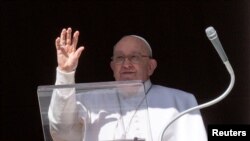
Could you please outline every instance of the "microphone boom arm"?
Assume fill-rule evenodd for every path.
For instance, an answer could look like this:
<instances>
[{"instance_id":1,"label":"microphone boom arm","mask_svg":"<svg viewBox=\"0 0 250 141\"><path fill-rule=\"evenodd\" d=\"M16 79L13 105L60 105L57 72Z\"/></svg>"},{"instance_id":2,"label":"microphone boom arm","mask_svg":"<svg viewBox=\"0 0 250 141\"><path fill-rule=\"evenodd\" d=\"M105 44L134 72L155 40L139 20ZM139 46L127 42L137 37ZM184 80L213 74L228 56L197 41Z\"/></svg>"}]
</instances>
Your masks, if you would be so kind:
<instances>
[{"instance_id":1,"label":"microphone boom arm","mask_svg":"<svg viewBox=\"0 0 250 141\"><path fill-rule=\"evenodd\" d=\"M226 56L222 57L221 56L220 52L217 51L219 54L222 59L222 60L230 75L230 83L228 87L225 91L224 93L223 93L218 97L210 101L188 109L180 113L167 124L164 129L160 135L161 135L159 139L161 139L158 141L163 141L163 137L165 132L174 121L175 121L185 114L196 110L205 108L213 105L219 102L225 98L231 91L234 85L235 81L235 75L232 67ZM212 27L208 27L211 28L214 30ZM223 50L223 48L220 49ZM224 54L226 55L225 52ZM217 50L217 48L215 49Z\"/></svg>"}]
</instances>

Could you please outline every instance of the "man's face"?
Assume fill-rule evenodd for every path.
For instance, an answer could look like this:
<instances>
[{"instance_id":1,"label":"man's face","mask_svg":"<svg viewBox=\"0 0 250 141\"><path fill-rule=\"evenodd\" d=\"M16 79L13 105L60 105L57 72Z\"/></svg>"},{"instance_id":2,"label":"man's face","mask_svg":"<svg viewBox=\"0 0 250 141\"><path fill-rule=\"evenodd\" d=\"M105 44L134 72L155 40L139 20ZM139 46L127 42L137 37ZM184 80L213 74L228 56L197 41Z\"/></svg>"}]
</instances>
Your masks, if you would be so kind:
<instances>
[{"instance_id":1,"label":"man's face","mask_svg":"<svg viewBox=\"0 0 250 141\"><path fill-rule=\"evenodd\" d=\"M143 41L135 37L131 36L127 36L123 38L116 44L116 45L113 52L113 59L110 64L113 71L115 80L141 80L145 81L149 79L153 72L156 67L157 64L155 60L150 58L149 55L148 49Z\"/></svg>"}]
</instances>

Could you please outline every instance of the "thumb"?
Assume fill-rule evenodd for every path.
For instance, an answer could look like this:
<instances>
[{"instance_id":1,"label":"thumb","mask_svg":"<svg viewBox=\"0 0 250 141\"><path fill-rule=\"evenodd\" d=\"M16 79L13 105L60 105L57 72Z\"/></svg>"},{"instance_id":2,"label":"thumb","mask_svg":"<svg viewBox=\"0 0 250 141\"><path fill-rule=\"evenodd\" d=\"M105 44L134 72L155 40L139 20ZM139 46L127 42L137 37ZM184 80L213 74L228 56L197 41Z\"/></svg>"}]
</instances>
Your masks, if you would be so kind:
<instances>
[{"instance_id":1,"label":"thumb","mask_svg":"<svg viewBox=\"0 0 250 141\"><path fill-rule=\"evenodd\" d=\"M79 58L82 52L85 48L82 46L83 47L79 47L76 51L75 53L77 58Z\"/></svg>"}]
</instances>

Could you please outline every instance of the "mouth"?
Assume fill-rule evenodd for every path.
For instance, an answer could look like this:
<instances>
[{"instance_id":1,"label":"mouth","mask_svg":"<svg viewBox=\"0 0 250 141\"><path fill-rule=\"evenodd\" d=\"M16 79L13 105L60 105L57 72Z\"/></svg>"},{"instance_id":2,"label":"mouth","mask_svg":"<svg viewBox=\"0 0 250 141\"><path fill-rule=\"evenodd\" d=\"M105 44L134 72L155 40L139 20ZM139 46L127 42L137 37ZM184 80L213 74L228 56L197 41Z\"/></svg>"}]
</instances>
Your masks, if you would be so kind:
<instances>
[{"instance_id":1,"label":"mouth","mask_svg":"<svg viewBox=\"0 0 250 141\"><path fill-rule=\"evenodd\" d=\"M120 74L125 75L135 74L133 73L135 72L123 72Z\"/></svg>"},{"instance_id":2,"label":"mouth","mask_svg":"<svg viewBox=\"0 0 250 141\"><path fill-rule=\"evenodd\" d=\"M120 79L123 80L133 80L135 76L133 75L136 73L132 72L121 72L120 75Z\"/></svg>"}]
</instances>

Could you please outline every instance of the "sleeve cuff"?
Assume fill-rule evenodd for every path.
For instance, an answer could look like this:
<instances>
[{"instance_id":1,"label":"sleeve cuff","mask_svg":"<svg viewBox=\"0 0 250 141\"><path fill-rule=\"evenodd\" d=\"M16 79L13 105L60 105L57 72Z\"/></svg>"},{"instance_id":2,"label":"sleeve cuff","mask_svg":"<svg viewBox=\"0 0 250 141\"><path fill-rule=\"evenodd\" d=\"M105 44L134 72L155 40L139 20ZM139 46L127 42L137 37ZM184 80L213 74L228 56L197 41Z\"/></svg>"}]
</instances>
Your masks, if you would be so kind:
<instances>
[{"instance_id":1,"label":"sleeve cuff","mask_svg":"<svg viewBox=\"0 0 250 141\"><path fill-rule=\"evenodd\" d=\"M59 85L70 84L74 84L75 82L75 71L69 72L65 72L61 70L58 68L56 70L56 83L54 84Z\"/></svg>"}]
</instances>

